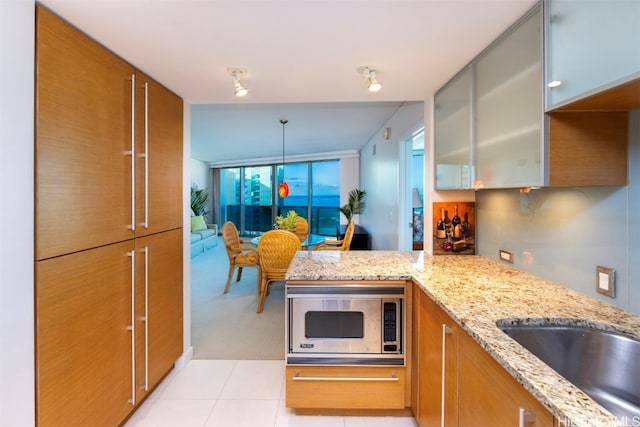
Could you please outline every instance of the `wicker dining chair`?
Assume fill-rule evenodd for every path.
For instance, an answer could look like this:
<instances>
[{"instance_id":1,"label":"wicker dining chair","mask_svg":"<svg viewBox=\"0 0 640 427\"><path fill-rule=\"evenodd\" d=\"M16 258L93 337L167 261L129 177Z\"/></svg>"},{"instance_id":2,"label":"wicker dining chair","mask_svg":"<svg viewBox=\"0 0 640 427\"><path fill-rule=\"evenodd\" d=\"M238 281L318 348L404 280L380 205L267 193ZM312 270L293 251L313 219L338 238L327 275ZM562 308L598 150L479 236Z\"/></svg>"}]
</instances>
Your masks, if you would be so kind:
<instances>
[{"instance_id":1,"label":"wicker dining chair","mask_svg":"<svg viewBox=\"0 0 640 427\"><path fill-rule=\"evenodd\" d=\"M308 237L309 231L309 226L307 221L305 218L298 216L296 220L296 222L294 232L299 239L301 243L305 241Z\"/></svg>"},{"instance_id":2,"label":"wicker dining chair","mask_svg":"<svg viewBox=\"0 0 640 427\"><path fill-rule=\"evenodd\" d=\"M238 268L236 281L240 281L243 267L255 267L258 269L257 288L257 292L260 292L260 274L259 255L257 250L251 243L251 241L242 239L239 237L237 229L233 222L228 221L222 225L222 235L229 261L229 268L227 281L224 289L224 293L228 292L235 268Z\"/></svg>"},{"instance_id":3,"label":"wicker dining chair","mask_svg":"<svg viewBox=\"0 0 640 427\"><path fill-rule=\"evenodd\" d=\"M261 313L263 309L265 299L268 293L271 282L276 281L284 281L285 276L291 262L296 252L301 250L301 243L298 237L292 232L285 230L270 230L263 234L258 243L258 251L260 263L261 278L260 291L260 298L257 309L257 313Z\"/></svg>"},{"instance_id":4,"label":"wicker dining chair","mask_svg":"<svg viewBox=\"0 0 640 427\"><path fill-rule=\"evenodd\" d=\"M350 250L351 243L354 233L355 227L353 223L348 223L345 233L344 238L340 240L327 240L314 246L314 250L331 250L346 251Z\"/></svg>"}]
</instances>

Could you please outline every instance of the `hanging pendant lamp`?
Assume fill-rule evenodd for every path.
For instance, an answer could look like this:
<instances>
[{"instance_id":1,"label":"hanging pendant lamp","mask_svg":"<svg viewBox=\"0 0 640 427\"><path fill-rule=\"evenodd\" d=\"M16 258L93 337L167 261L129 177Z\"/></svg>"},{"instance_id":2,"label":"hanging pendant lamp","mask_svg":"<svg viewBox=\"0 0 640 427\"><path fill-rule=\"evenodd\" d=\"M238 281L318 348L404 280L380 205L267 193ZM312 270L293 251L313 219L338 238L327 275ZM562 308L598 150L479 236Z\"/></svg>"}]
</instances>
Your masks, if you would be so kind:
<instances>
[{"instance_id":1,"label":"hanging pendant lamp","mask_svg":"<svg viewBox=\"0 0 640 427\"><path fill-rule=\"evenodd\" d=\"M285 167L284 169L285 155L285 126L289 121L285 119L281 119L280 122L282 125L283 130L282 149L282 181L278 187L278 194L280 198L284 198L288 197L289 193L289 187L285 180L284 173Z\"/></svg>"}]
</instances>

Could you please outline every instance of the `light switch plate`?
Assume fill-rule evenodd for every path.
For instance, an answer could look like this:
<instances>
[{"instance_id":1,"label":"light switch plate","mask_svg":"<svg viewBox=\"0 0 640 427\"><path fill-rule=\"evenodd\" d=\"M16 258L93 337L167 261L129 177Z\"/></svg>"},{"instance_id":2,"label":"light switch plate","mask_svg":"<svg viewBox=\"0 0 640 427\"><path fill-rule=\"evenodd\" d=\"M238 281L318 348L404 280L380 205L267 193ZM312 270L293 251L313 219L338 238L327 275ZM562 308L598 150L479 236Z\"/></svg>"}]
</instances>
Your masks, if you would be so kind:
<instances>
[{"instance_id":1,"label":"light switch plate","mask_svg":"<svg viewBox=\"0 0 640 427\"><path fill-rule=\"evenodd\" d=\"M615 271L614 269L598 266L597 265L596 272L596 289L598 293L605 295L609 297L614 298L615 294Z\"/></svg>"}]
</instances>

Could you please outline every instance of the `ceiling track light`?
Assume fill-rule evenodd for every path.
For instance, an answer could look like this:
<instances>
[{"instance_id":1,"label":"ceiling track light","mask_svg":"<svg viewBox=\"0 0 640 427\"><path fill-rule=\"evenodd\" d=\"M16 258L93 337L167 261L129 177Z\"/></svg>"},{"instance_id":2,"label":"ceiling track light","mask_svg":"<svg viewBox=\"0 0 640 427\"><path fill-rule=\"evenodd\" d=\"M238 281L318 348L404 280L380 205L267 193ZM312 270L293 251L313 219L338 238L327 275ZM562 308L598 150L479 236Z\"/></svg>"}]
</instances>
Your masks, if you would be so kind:
<instances>
[{"instance_id":1,"label":"ceiling track light","mask_svg":"<svg viewBox=\"0 0 640 427\"><path fill-rule=\"evenodd\" d=\"M372 66L362 66L362 72L367 80L368 84L368 90L371 92L375 92L379 91L382 87L382 83L377 79L376 74L376 69Z\"/></svg>"},{"instance_id":2,"label":"ceiling track light","mask_svg":"<svg viewBox=\"0 0 640 427\"><path fill-rule=\"evenodd\" d=\"M240 79L246 74L246 70L241 69L237 68L228 68L227 71L231 75L233 79L234 89L234 95L237 97L243 97L247 95L248 89L242 85Z\"/></svg>"}]
</instances>

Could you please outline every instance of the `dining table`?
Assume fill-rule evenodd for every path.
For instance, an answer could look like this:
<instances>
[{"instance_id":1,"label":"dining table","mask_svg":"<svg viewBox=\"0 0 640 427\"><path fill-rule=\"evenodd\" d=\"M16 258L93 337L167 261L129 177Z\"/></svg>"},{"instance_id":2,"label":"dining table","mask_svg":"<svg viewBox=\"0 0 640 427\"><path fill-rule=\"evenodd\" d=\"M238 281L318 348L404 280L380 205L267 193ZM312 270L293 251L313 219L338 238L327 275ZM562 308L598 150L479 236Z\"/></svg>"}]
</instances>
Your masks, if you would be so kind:
<instances>
[{"instance_id":1,"label":"dining table","mask_svg":"<svg viewBox=\"0 0 640 427\"><path fill-rule=\"evenodd\" d=\"M302 248L306 250L313 249L314 246L327 240L327 236L324 236L316 234L309 234L306 240L301 243ZM253 238L250 240L252 244L257 246L261 236L257 236Z\"/></svg>"}]
</instances>

